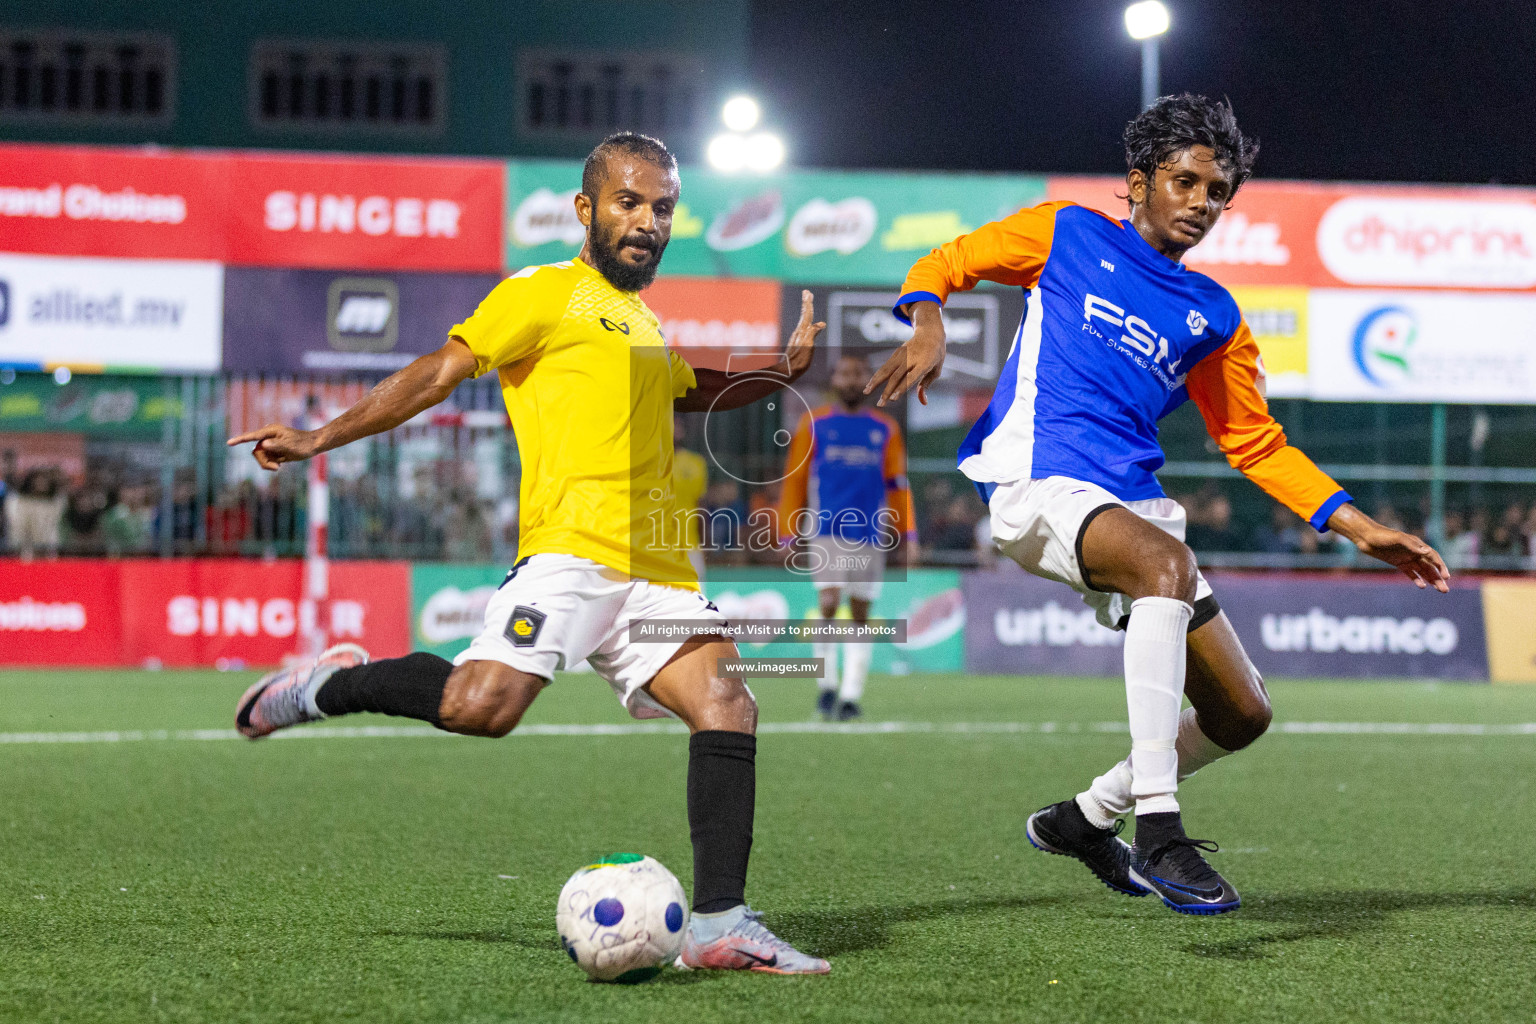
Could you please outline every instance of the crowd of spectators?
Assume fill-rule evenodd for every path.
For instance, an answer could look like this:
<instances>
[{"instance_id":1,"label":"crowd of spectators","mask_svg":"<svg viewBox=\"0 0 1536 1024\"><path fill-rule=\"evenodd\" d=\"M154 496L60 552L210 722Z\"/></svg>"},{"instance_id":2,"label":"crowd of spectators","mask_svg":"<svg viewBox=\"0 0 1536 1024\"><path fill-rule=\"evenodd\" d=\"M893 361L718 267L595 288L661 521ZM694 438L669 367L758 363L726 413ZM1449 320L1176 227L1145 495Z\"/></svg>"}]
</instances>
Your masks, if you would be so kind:
<instances>
[{"instance_id":1,"label":"crowd of spectators","mask_svg":"<svg viewBox=\"0 0 1536 1024\"><path fill-rule=\"evenodd\" d=\"M303 553L307 523L303 477L295 474L203 486L190 474L175 475L167 503L159 481L115 478L109 471L88 471L82 480L72 480L56 466L37 466L0 475L0 552L27 560L65 556L122 556L160 554L216 556L291 556ZM515 499L499 504L480 499L468 488L456 486L432 497L399 498L372 477L331 483L328 527L330 552L339 557L404 558L461 561L490 561L516 549Z\"/></svg>"},{"instance_id":2,"label":"crowd of spectators","mask_svg":"<svg viewBox=\"0 0 1536 1024\"><path fill-rule=\"evenodd\" d=\"M34 465L21 470L0 452L0 551L22 558L144 554L292 556L303 552L306 524L304 477L292 473L211 485L181 471L173 476L168 502L159 482L97 468L71 479L58 466ZM515 556L517 533L516 492L495 502L477 494L472 481L450 467L423 465L403 495L394 477L370 475L330 482L329 549L337 557L400 558L470 562L503 561ZM1270 505L1268 517L1240 518L1222 487L1212 480L1197 490L1171 494L1187 511L1187 540L1197 554L1283 560L1287 556L1353 554L1341 537L1316 531L1283 506ZM915 495L920 543L916 561L934 565L987 565L994 559L987 510L973 487L958 478L938 474L919 481ZM713 481L703 497L703 545L711 563L775 565L783 553L762 538L778 538L778 485L747 486L727 476ZM1443 554L1451 568L1514 568L1536 564L1536 503L1450 507L1445 513ZM1379 522L1428 538L1427 510L1379 503L1365 507Z\"/></svg>"}]
</instances>

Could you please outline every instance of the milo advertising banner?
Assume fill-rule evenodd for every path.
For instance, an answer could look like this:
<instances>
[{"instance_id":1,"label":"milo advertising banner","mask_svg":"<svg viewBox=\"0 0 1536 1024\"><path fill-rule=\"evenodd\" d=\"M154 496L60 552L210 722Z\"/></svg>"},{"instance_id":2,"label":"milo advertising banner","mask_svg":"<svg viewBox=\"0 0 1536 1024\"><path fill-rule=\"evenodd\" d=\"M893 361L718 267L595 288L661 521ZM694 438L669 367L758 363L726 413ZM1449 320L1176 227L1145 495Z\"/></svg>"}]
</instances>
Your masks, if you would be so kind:
<instances>
[{"instance_id":1,"label":"milo advertising banner","mask_svg":"<svg viewBox=\"0 0 1536 1024\"><path fill-rule=\"evenodd\" d=\"M1043 176L796 171L765 175L725 175L698 167L681 168L683 188L663 266L664 274L709 277L745 277L896 287L919 255L985 223L1045 200L1046 184ZM584 232L574 213L573 200L580 187L581 165L578 161L518 161L507 164L506 264L510 268L569 259L580 249Z\"/></svg>"},{"instance_id":2,"label":"milo advertising banner","mask_svg":"<svg viewBox=\"0 0 1536 1024\"><path fill-rule=\"evenodd\" d=\"M467 647L471 639L482 631L486 605L509 571L510 566L419 563L413 563L411 569L411 639L413 650L425 651L450 659Z\"/></svg>"},{"instance_id":3,"label":"milo advertising banner","mask_svg":"<svg viewBox=\"0 0 1536 1024\"><path fill-rule=\"evenodd\" d=\"M958 571L910 569L903 582L888 582L871 610L871 618L902 619L908 624L905 644L875 644L872 671L893 673L959 671L963 660L965 612ZM412 647L452 659L482 630L486 603L506 576L507 567L495 565L416 564L411 568ZM730 581L704 585L706 593L729 619L779 619L812 618L818 615L815 591L811 581L771 569L753 570L733 567ZM740 650L745 657L811 657L809 643L764 643L741 643Z\"/></svg>"}]
</instances>

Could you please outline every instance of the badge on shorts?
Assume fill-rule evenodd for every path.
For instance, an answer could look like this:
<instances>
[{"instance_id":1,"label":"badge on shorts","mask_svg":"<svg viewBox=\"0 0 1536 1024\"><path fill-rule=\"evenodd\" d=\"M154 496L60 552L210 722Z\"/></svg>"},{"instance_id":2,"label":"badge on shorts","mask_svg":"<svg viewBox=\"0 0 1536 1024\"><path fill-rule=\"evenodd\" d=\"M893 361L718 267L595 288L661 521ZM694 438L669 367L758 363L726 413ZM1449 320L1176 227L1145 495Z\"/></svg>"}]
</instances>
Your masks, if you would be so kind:
<instances>
[{"instance_id":1,"label":"badge on shorts","mask_svg":"<svg viewBox=\"0 0 1536 1024\"><path fill-rule=\"evenodd\" d=\"M546 614L528 606L519 605L514 608L505 631L505 635L515 647L532 647L546 618Z\"/></svg>"}]
</instances>

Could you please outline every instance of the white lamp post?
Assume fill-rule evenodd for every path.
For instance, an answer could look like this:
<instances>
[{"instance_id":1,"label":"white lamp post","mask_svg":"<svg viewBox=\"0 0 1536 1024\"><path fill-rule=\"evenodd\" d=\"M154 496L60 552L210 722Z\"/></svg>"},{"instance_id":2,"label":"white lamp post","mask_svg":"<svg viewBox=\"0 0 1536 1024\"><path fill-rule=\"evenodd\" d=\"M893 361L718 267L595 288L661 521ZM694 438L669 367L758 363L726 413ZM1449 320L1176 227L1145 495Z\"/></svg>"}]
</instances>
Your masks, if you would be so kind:
<instances>
[{"instance_id":1,"label":"white lamp post","mask_svg":"<svg viewBox=\"0 0 1536 1024\"><path fill-rule=\"evenodd\" d=\"M1168 8L1159 0L1143 0L1127 7L1123 15L1128 35L1142 43L1142 110L1147 109L1154 103L1159 92L1159 37L1166 33L1171 22Z\"/></svg>"}]
</instances>

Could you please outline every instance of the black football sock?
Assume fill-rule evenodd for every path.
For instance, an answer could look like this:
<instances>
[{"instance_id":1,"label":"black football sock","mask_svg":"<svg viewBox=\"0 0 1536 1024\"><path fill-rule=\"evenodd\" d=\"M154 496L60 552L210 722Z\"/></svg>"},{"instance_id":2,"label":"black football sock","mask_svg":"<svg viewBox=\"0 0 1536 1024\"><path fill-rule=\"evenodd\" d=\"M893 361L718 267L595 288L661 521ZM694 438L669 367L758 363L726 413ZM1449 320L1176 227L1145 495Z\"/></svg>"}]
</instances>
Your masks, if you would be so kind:
<instances>
[{"instance_id":1,"label":"black football sock","mask_svg":"<svg viewBox=\"0 0 1536 1024\"><path fill-rule=\"evenodd\" d=\"M452 666L450 662L430 653L416 652L401 658L387 659L336 671L315 691L315 704L328 717L358 712L376 712L419 719L441 728L439 710L443 694Z\"/></svg>"},{"instance_id":2,"label":"black football sock","mask_svg":"<svg viewBox=\"0 0 1536 1024\"><path fill-rule=\"evenodd\" d=\"M1184 836L1180 812L1172 811L1136 815L1136 830L1134 842L1136 850L1149 854L1170 840Z\"/></svg>"},{"instance_id":3,"label":"black football sock","mask_svg":"<svg viewBox=\"0 0 1536 1024\"><path fill-rule=\"evenodd\" d=\"M700 731L690 737L687 789L687 806L694 857L694 913L718 913L745 903L745 883L752 840L755 803L755 735L725 731Z\"/></svg>"},{"instance_id":4,"label":"black football sock","mask_svg":"<svg viewBox=\"0 0 1536 1024\"><path fill-rule=\"evenodd\" d=\"M1063 802L1061 811L1057 817L1057 826L1063 836L1070 840L1085 842L1100 839L1110 833L1111 829L1099 828L1089 821L1074 799Z\"/></svg>"}]
</instances>

